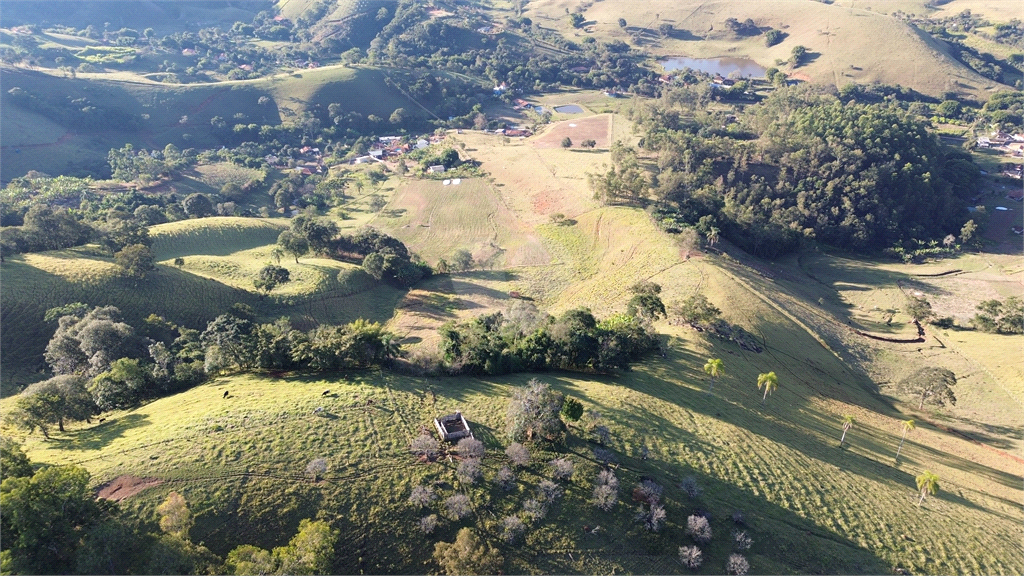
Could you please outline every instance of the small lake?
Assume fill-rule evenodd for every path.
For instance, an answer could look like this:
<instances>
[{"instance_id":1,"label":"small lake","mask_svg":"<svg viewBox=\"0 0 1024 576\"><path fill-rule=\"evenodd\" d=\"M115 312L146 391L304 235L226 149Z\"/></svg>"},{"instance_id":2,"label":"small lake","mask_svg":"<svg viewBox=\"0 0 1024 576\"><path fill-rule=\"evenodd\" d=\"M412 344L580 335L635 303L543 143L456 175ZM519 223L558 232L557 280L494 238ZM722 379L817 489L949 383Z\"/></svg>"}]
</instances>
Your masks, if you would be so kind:
<instances>
[{"instance_id":1,"label":"small lake","mask_svg":"<svg viewBox=\"0 0 1024 576\"><path fill-rule=\"evenodd\" d=\"M566 105L558 106L554 107L554 110L559 113L572 114L579 114L585 112L580 106L572 104L574 105Z\"/></svg>"},{"instance_id":2,"label":"small lake","mask_svg":"<svg viewBox=\"0 0 1024 576\"><path fill-rule=\"evenodd\" d=\"M714 58L706 59L683 57L671 57L659 61L666 71L682 70L688 68L711 74L719 74L724 77L728 77L732 72L738 72L741 77L752 77L763 78L766 69L750 59L742 58Z\"/></svg>"}]
</instances>

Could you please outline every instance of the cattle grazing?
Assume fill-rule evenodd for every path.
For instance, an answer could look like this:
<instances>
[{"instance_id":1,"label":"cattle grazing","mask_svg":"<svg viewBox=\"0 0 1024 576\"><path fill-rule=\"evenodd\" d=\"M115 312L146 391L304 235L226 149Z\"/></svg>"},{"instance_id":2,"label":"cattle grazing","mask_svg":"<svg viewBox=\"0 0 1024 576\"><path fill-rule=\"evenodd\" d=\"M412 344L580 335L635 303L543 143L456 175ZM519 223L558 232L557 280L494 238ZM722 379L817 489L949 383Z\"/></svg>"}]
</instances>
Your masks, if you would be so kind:
<instances>
[{"instance_id":1,"label":"cattle grazing","mask_svg":"<svg viewBox=\"0 0 1024 576\"><path fill-rule=\"evenodd\" d=\"M106 421L106 418L101 418L97 421L100 423L102 423Z\"/></svg>"},{"instance_id":2,"label":"cattle grazing","mask_svg":"<svg viewBox=\"0 0 1024 576\"><path fill-rule=\"evenodd\" d=\"M223 395L223 398L227 398L229 395L229 391L225 391Z\"/></svg>"},{"instance_id":3,"label":"cattle grazing","mask_svg":"<svg viewBox=\"0 0 1024 576\"><path fill-rule=\"evenodd\" d=\"M329 395L331 391L328 389L329 390L325 390L322 394L322 397L325 397Z\"/></svg>"}]
</instances>

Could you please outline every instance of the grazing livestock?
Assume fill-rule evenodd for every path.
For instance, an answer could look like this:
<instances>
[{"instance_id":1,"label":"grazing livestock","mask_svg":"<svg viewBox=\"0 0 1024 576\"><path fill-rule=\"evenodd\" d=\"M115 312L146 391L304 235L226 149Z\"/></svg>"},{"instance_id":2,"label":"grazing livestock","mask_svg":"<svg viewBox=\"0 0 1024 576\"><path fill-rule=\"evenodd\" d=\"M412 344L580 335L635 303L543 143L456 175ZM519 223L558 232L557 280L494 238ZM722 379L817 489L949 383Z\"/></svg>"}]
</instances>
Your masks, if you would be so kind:
<instances>
[{"instance_id":1,"label":"grazing livestock","mask_svg":"<svg viewBox=\"0 0 1024 576\"><path fill-rule=\"evenodd\" d=\"M328 389L329 390L325 390L322 394L322 397L325 397L329 395L331 391Z\"/></svg>"},{"instance_id":2,"label":"grazing livestock","mask_svg":"<svg viewBox=\"0 0 1024 576\"><path fill-rule=\"evenodd\" d=\"M229 391L225 391L223 395L223 398L227 398L229 395Z\"/></svg>"},{"instance_id":3,"label":"grazing livestock","mask_svg":"<svg viewBox=\"0 0 1024 576\"><path fill-rule=\"evenodd\" d=\"M100 423L101 423L105 422L106 418L101 418L97 421Z\"/></svg>"}]
</instances>

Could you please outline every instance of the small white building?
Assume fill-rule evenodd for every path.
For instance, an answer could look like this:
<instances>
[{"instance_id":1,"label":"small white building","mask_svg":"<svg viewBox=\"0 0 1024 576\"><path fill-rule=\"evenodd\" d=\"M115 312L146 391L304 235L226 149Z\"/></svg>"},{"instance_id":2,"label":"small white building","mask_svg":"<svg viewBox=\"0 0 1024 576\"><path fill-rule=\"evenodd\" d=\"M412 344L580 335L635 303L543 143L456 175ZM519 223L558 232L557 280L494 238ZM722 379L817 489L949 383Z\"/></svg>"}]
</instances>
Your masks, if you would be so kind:
<instances>
[{"instance_id":1,"label":"small white building","mask_svg":"<svg viewBox=\"0 0 1024 576\"><path fill-rule=\"evenodd\" d=\"M428 173L442 173L446 170L444 165L432 165L434 166L429 166L427 170Z\"/></svg>"},{"instance_id":2,"label":"small white building","mask_svg":"<svg viewBox=\"0 0 1024 576\"><path fill-rule=\"evenodd\" d=\"M418 139L415 146L418 149L422 149L427 148L430 144L427 140L423 139Z\"/></svg>"}]
</instances>

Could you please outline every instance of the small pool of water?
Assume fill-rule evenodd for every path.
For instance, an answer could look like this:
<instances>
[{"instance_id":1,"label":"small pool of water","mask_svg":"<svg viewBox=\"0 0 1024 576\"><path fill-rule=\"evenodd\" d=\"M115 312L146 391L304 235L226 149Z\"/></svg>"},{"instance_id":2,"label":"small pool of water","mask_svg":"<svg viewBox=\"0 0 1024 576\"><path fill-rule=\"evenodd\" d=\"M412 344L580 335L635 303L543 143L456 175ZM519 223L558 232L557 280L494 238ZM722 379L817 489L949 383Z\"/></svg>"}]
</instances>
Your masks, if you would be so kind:
<instances>
[{"instance_id":1,"label":"small pool of water","mask_svg":"<svg viewBox=\"0 0 1024 576\"><path fill-rule=\"evenodd\" d=\"M738 72L741 77L763 77L766 69L750 59L742 58L714 58L706 59L683 57L671 57L659 61L666 71L680 70L687 68L711 74L719 74L724 77L728 77L732 72Z\"/></svg>"},{"instance_id":2,"label":"small pool of water","mask_svg":"<svg viewBox=\"0 0 1024 576\"><path fill-rule=\"evenodd\" d=\"M559 113L572 114L579 114L584 112L581 106L575 105L554 106L554 110Z\"/></svg>"}]
</instances>

